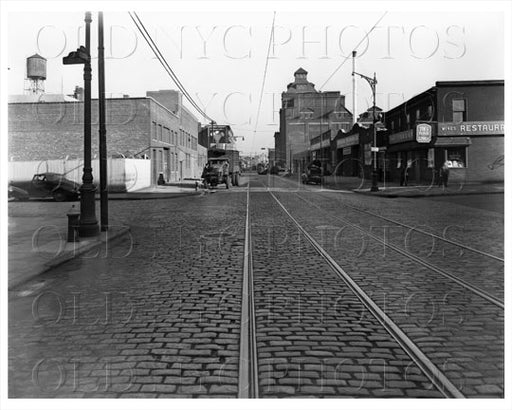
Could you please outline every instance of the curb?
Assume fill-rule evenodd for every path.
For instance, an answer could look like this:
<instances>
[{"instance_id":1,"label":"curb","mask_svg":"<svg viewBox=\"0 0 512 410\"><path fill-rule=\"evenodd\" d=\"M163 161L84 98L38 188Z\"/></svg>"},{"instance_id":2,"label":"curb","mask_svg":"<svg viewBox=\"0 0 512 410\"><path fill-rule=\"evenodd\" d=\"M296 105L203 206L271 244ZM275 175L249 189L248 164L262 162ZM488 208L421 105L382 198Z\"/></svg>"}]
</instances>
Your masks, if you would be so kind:
<instances>
[{"instance_id":1,"label":"curb","mask_svg":"<svg viewBox=\"0 0 512 410\"><path fill-rule=\"evenodd\" d=\"M8 291L16 290L16 288L23 285L32 280L36 277L53 269L83 254L99 248L107 242L110 244L114 243L130 232L130 227L122 227L114 231L104 233L100 233L100 237L93 240L91 242L72 250L63 251L60 255L46 262L39 267L35 269L31 275L21 278L17 281L8 285Z\"/></svg>"},{"instance_id":2,"label":"curb","mask_svg":"<svg viewBox=\"0 0 512 410\"><path fill-rule=\"evenodd\" d=\"M385 193L381 194L377 193L357 191L354 190L353 192L357 194L365 195L369 196L385 198L418 198L422 197L426 198L431 197L444 197L451 196L474 195L484 195L503 194L505 191L492 191L488 192L482 191L477 192L473 191L468 192L458 191L460 192L437 193L430 194L416 193L407 194L393 193Z\"/></svg>"},{"instance_id":3,"label":"curb","mask_svg":"<svg viewBox=\"0 0 512 410\"><path fill-rule=\"evenodd\" d=\"M136 193L120 194L116 194L119 196L109 196L109 200L143 200L166 199L182 197L199 195L200 193L198 190L193 192L187 192L167 193L161 192L163 193Z\"/></svg>"}]
</instances>

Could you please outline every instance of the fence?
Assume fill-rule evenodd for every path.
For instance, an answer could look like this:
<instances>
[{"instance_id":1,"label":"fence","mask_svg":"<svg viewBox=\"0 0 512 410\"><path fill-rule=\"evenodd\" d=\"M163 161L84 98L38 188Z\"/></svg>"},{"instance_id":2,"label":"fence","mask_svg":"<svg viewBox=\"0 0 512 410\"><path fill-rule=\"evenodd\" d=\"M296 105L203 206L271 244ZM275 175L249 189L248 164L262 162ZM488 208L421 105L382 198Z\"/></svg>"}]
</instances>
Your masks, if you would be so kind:
<instances>
[{"instance_id":1,"label":"fence","mask_svg":"<svg viewBox=\"0 0 512 410\"><path fill-rule=\"evenodd\" d=\"M129 192L138 190L147 187L151 185L151 161L147 159L117 158L107 158L107 184L109 192ZM61 160L29 161L15 161L9 162L9 181L15 182L22 182L31 181L34 175L40 173L52 172L62 174L67 178L81 184L83 169L83 161L78 159L73 159L69 160L63 159ZM93 170L94 184L99 187L99 160L94 158L91 162Z\"/></svg>"}]
</instances>

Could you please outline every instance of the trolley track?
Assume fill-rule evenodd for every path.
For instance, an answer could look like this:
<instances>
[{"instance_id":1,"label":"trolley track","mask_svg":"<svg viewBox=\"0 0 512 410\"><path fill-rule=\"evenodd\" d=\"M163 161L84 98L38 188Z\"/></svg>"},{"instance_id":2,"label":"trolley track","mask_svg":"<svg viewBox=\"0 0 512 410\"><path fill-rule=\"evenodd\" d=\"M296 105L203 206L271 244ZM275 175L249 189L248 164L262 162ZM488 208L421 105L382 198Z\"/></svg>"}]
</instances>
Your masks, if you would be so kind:
<instances>
[{"instance_id":1,"label":"trolley track","mask_svg":"<svg viewBox=\"0 0 512 410\"><path fill-rule=\"evenodd\" d=\"M343 204L348 208L360 213L375 217L385 221L396 225L401 226L407 229L423 235L437 239L449 244L456 246L457 248L464 249L469 251L497 261L504 262L504 258L489 253L447 238L444 236L438 235L432 232L428 232L416 227L411 226L389 218L374 213L367 210L364 210L347 204Z\"/></svg>"},{"instance_id":2,"label":"trolley track","mask_svg":"<svg viewBox=\"0 0 512 410\"><path fill-rule=\"evenodd\" d=\"M402 253L418 263L473 290L497 305L503 308L504 290L504 258L448 238L444 230L442 235L435 233L433 227L428 231L419 226L403 223L350 204L348 200L339 200L333 201L333 195L320 191L303 189L299 192L295 192L301 199L322 212L329 214L329 219L349 225L394 251ZM315 195L306 198L310 193ZM480 267L476 273L475 267ZM319 199L323 200L319 206ZM448 245L446 250L444 244Z\"/></svg>"},{"instance_id":3,"label":"trolley track","mask_svg":"<svg viewBox=\"0 0 512 410\"><path fill-rule=\"evenodd\" d=\"M386 309L379 306L379 301L372 300L372 292L369 293L357 283L359 279L352 278L339 264L318 242L308 231L309 228L302 226L301 222L292 216L292 212L271 192L267 192L273 199L301 233L304 237L329 266L350 288L372 313L414 361L431 382L447 397L462 397L466 395L465 391L469 392L469 397L474 394L475 381L469 381L470 387L460 382L460 374L456 374L451 365L445 366L437 359L441 352L432 352L432 348L426 343L417 344L414 340L414 333L412 338L408 336L410 329L410 324L404 328L402 323L393 321L392 315L387 314ZM454 278L450 278L455 284L480 297L485 299L485 303L493 304L498 309L497 313L492 313L492 308L490 314L499 316L502 309L502 301L476 287ZM446 353L449 361L453 359L453 363L462 363L465 371L476 370L475 375L480 369L472 369L472 363L468 358L474 351L475 342L468 345L460 345L460 351L455 353L455 357L450 358L453 352L453 345L450 353ZM484 342L493 344L497 339L497 344L502 344L502 336L498 330L498 335L481 335ZM485 380L492 380L497 381L502 380L502 372L498 371ZM431 332L426 328L428 337L436 338L436 331ZM463 338L468 335L459 335L455 338ZM434 355L433 361L428 357ZM498 323L500 323L500 317L498 317Z\"/></svg>"},{"instance_id":4,"label":"trolley track","mask_svg":"<svg viewBox=\"0 0 512 410\"><path fill-rule=\"evenodd\" d=\"M262 385L262 380L258 380L258 363L261 363L259 375L264 381L268 381L269 371L273 364L269 361L272 357L273 351L273 347L266 347L266 340L274 340L274 345L279 347L280 343L286 346L295 344L293 341L283 340L279 341L279 335L284 334L288 335L291 340L306 338L309 336L301 336L299 331L295 336L287 330L297 330L297 327L286 328L281 331L277 331L279 322L261 324L262 313L261 304L262 291L259 287L261 283L261 278L257 279L253 285L252 280L253 263L255 262L262 266L262 261L257 258L254 258L252 245L253 241L250 215L251 211L249 203L250 191L248 190L246 233L246 246L245 244L247 269L244 266L244 291L243 296L241 340L241 352L244 351L243 345L248 347L251 352L247 353L240 357L240 381L239 397L257 397L258 393L258 384ZM415 367L419 368L418 373L410 379L417 378L424 381L418 385L414 391L418 395L428 397L435 397L435 390L446 397L465 397L462 393L444 374L427 357L376 304L371 299L343 270L311 236L300 225L273 194L267 194L261 193L255 195L270 195L270 199L282 210L283 215L286 215L287 224L291 224L300 232L300 236L313 248L316 255L321 258L331 271L337 275L338 285L346 287L345 292L352 294L351 298L357 299L371 314L376 321L392 338L393 342L397 344L394 350L403 351L400 360L391 361L393 364L402 363L410 367L413 362ZM250 370L244 370L246 376L242 373L243 363L247 357L255 363L246 367ZM282 292L291 292L299 279L294 276L293 282ZM276 390L272 390L273 393L287 392L286 386L275 386ZM347 395L350 396L350 392L356 395L360 395L359 389L351 389L347 387ZM244 329L243 321L254 322L247 325L248 329L255 329L254 334ZM401 382L398 381L393 383L408 385L408 383L414 386L414 383L410 380L405 380ZM251 300L256 304L256 308L251 313L250 308L244 308L245 305L251 306ZM379 354L390 355L382 353L382 348L375 347L376 357L380 357ZM312 392L316 386L307 385L303 391ZM288 356L274 357L283 366L283 358ZM431 387L427 389L424 387L428 385L425 380L429 380L435 388ZM320 283L324 286L321 278L312 279L313 282ZM391 395L401 396L396 393L396 389L390 389ZM342 347L347 344L342 337L339 343ZM303 314L307 317L310 313L305 306ZM348 310L342 313L351 316L355 313ZM329 348L337 350L339 347L332 346L333 342L331 342ZM317 359L316 354L324 353L326 352L316 351L314 359ZM309 332L305 331L303 335L308 335L316 332ZM366 363L371 363L373 359L366 359ZM310 359L301 352L300 357L306 356L306 360ZM352 335L346 336L347 340L351 340ZM342 327L336 331L343 332L343 325ZM377 341L384 336L376 336ZM312 283L312 289L315 289L315 283ZM321 339L324 337L319 335L315 337ZM412 362L405 360L407 356ZM272 264L272 258L267 263ZM255 296L255 292L260 294L260 296ZM422 379L421 373L427 379ZM370 385L377 382L367 382ZM332 327L329 329L331 334L333 330ZM326 338L333 338L333 336L326 336ZM325 345L321 349L328 349ZM325 389L332 389L332 387L325 387ZM257 350L262 350L259 355ZM353 355L358 358L358 353ZM342 363L347 358L342 358ZM314 368L312 363L309 368ZM248 282L246 278L252 278ZM244 396L244 392L250 393ZM250 341L254 335L253 342ZM269 333L269 329L274 331ZM304 346L294 346L297 348ZM290 351L289 355L294 355ZM292 362L296 358L291 358ZM306 374L315 372L305 372ZM374 377L372 373L368 375ZM396 378L396 373L392 375ZM368 334L363 332L362 335ZM407 369L403 372L407 373ZM424 392L428 390L428 394ZM255 322L258 317L258 322Z\"/></svg>"},{"instance_id":5,"label":"trolley track","mask_svg":"<svg viewBox=\"0 0 512 410\"><path fill-rule=\"evenodd\" d=\"M445 277L488 301L498 307L504 310L504 301L485 290L479 287L474 285L467 281L421 258L412 253L407 251L402 248L391 243L374 234L370 231L362 228L358 225L351 222L345 218L330 214L329 216L335 220L348 225L354 228L388 248L425 267L434 272ZM319 206L311 201L298 194L296 196L309 205L322 212L327 212Z\"/></svg>"},{"instance_id":6,"label":"trolley track","mask_svg":"<svg viewBox=\"0 0 512 410\"><path fill-rule=\"evenodd\" d=\"M292 220L299 230L335 272L350 288L357 296L365 306L407 353L414 361L423 372L432 382L446 397L459 398L465 397L460 391L428 358L391 319L363 290L336 262L323 248L300 224L290 213L278 199L271 193L272 198L276 201L286 214Z\"/></svg>"}]
</instances>

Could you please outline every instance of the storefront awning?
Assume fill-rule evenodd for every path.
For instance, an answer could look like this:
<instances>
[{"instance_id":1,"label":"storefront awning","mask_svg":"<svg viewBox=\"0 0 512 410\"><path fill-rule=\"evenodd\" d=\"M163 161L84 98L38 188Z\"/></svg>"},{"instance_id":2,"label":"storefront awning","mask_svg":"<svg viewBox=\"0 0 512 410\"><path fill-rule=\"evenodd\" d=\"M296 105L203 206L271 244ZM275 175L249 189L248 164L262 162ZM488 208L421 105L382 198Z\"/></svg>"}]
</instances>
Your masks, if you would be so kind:
<instances>
[{"instance_id":1,"label":"storefront awning","mask_svg":"<svg viewBox=\"0 0 512 410\"><path fill-rule=\"evenodd\" d=\"M438 137L431 143L419 143L415 141L411 141L398 144L388 145L387 152L389 153L396 152L411 151L427 149L437 147L445 147L466 146L471 145L471 137Z\"/></svg>"},{"instance_id":2,"label":"storefront awning","mask_svg":"<svg viewBox=\"0 0 512 410\"><path fill-rule=\"evenodd\" d=\"M398 144L388 145L387 149L387 153L395 152L410 151L418 150L427 149L432 147L432 144L420 144L415 141L411 141L407 142Z\"/></svg>"},{"instance_id":3,"label":"storefront awning","mask_svg":"<svg viewBox=\"0 0 512 410\"><path fill-rule=\"evenodd\" d=\"M471 138L469 137L437 137L437 138L434 144L434 147L443 147L462 146L466 146L471 145Z\"/></svg>"}]
</instances>

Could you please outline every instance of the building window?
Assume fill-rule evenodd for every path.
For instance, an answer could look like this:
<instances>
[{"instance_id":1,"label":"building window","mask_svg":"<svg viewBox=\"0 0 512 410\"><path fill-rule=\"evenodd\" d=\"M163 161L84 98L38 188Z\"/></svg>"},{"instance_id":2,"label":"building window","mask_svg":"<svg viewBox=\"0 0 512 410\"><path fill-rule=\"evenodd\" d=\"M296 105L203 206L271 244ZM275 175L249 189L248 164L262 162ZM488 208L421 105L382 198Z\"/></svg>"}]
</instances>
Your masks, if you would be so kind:
<instances>
[{"instance_id":1,"label":"building window","mask_svg":"<svg viewBox=\"0 0 512 410\"><path fill-rule=\"evenodd\" d=\"M159 124L158 125L157 132L158 130L157 139L160 141L162 141L162 126L163 125Z\"/></svg>"},{"instance_id":2,"label":"building window","mask_svg":"<svg viewBox=\"0 0 512 410\"><path fill-rule=\"evenodd\" d=\"M152 134L152 138L155 139L157 138L157 126L156 122L153 121L152 124L152 128L151 132Z\"/></svg>"},{"instance_id":3,"label":"building window","mask_svg":"<svg viewBox=\"0 0 512 410\"><path fill-rule=\"evenodd\" d=\"M453 148L447 148L445 151L445 158L447 162L448 167L453 168L467 168L467 152L466 147L455 147Z\"/></svg>"},{"instance_id":4,"label":"building window","mask_svg":"<svg viewBox=\"0 0 512 410\"><path fill-rule=\"evenodd\" d=\"M420 115L420 109L417 109L416 112L416 120L419 120L421 116Z\"/></svg>"},{"instance_id":5,"label":"building window","mask_svg":"<svg viewBox=\"0 0 512 410\"><path fill-rule=\"evenodd\" d=\"M410 123L410 115L408 112L406 115L406 122L408 126Z\"/></svg>"},{"instance_id":6,"label":"building window","mask_svg":"<svg viewBox=\"0 0 512 410\"><path fill-rule=\"evenodd\" d=\"M466 121L466 107L465 100L463 99L455 99L453 100L452 100L453 122L456 123L460 123Z\"/></svg>"},{"instance_id":7,"label":"building window","mask_svg":"<svg viewBox=\"0 0 512 410\"><path fill-rule=\"evenodd\" d=\"M431 105L429 105L427 109L428 116L428 120L432 120L433 118L433 106Z\"/></svg>"}]
</instances>

